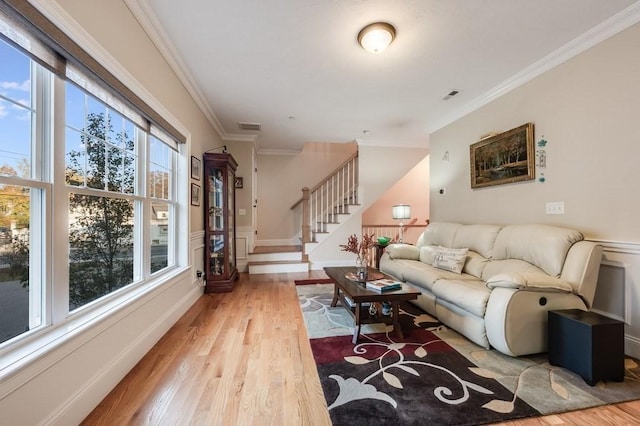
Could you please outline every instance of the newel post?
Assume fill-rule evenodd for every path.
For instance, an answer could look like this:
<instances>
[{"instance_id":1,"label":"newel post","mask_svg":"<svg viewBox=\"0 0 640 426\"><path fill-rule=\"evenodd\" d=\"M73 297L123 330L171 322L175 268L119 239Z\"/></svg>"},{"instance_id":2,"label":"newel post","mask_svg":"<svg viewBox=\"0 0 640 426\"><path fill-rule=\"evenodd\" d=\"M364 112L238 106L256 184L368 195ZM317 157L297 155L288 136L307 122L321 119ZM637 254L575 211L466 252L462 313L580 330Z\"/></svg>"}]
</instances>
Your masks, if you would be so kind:
<instances>
[{"instance_id":1,"label":"newel post","mask_svg":"<svg viewBox=\"0 0 640 426\"><path fill-rule=\"evenodd\" d=\"M311 235L310 212L310 190L307 186L301 189L303 194L302 201L302 235L303 243L311 242Z\"/></svg>"}]
</instances>

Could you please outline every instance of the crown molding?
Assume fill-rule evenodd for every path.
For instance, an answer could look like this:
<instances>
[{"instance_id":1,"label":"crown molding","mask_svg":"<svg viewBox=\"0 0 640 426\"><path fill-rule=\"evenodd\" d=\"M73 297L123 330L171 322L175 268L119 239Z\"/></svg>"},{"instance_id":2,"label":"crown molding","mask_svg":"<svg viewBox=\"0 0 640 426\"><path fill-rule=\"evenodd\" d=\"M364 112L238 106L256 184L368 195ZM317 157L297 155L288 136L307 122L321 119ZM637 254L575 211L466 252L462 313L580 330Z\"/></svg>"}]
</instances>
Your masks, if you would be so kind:
<instances>
[{"instance_id":1,"label":"crown molding","mask_svg":"<svg viewBox=\"0 0 640 426\"><path fill-rule=\"evenodd\" d=\"M430 127L428 131L432 133L444 127L519 87L537 77L624 30L640 22L640 1L638 1L559 48L553 52L532 64L447 116Z\"/></svg>"},{"instance_id":2,"label":"crown molding","mask_svg":"<svg viewBox=\"0 0 640 426\"><path fill-rule=\"evenodd\" d=\"M161 115L173 126L187 137L188 142L191 136L189 130L168 110L164 106L154 95L150 92L125 68L107 51L55 1L51 0L29 0L30 3L76 43L106 68L124 84L128 86L150 106Z\"/></svg>"},{"instance_id":3,"label":"crown molding","mask_svg":"<svg viewBox=\"0 0 640 426\"><path fill-rule=\"evenodd\" d=\"M294 156L300 154L302 151L302 149L298 150L278 149L258 149L257 152L258 155L280 155L285 156L283 155Z\"/></svg>"},{"instance_id":4,"label":"crown molding","mask_svg":"<svg viewBox=\"0 0 640 426\"><path fill-rule=\"evenodd\" d=\"M149 4L149 0L124 0L124 2L140 25L184 86L206 118L223 142L255 142L258 135L228 134L209 105L183 60L179 52L175 47L170 38L166 33Z\"/></svg>"}]
</instances>

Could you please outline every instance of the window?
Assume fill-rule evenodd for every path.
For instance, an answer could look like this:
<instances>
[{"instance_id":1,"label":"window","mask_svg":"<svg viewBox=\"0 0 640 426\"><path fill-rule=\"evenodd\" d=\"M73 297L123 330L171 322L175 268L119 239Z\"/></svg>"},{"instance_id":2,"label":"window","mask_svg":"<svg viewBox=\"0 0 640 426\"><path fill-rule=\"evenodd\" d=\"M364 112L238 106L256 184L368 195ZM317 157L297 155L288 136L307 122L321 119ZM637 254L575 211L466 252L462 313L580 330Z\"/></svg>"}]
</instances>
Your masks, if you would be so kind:
<instances>
[{"instance_id":1,"label":"window","mask_svg":"<svg viewBox=\"0 0 640 426\"><path fill-rule=\"evenodd\" d=\"M73 310L133 282L134 244L134 228L139 220L134 213L134 205L140 197L131 197L135 192L137 145L136 141L139 130L128 120L69 81L66 85L66 126L65 139L66 165L65 174L67 186L83 188L83 192L73 189L68 195L69 227L69 309Z\"/></svg>"},{"instance_id":2,"label":"window","mask_svg":"<svg viewBox=\"0 0 640 426\"><path fill-rule=\"evenodd\" d=\"M176 157L174 147L170 147L155 136L151 136L148 181L148 191L152 200L152 214L150 226L152 239L150 257L151 272L157 272L173 261L169 257L169 253L174 251L168 248L174 246L173 235L169 233L169 228L176 228L172 220L176 206L174 193L175 181L170 177L175 175L176 165Z\"/></svg>"},{"instance_id":3,"label":"window","mask_svg":"<svg viewBox=\"0 0 640 426\"><path fill-rule=\"evenodd\" d=\"M46 188L43 181L32 179L33 175L42 176L42 171L34 168L43 168L33 161L34 147L40 145L36 138L44 136L41 129L37 131L37 112L33 101L35 92L47 88L43 87L36 88L36 74L45 72L18 50L0 39L0 307L0 343L42 325L42 298L41 259L37 250L43 243L40 233L42 216L42 201ZM36 231L31 236L30 230Z\"/></svg>"},{"instance_id":4,"label":"window","mask_svg":"<svg viewBox=\"0 0 640 426\"><path fill-rule=\"evenodd\" d=\"M177 166L179 154L177 142L161 130L149 124L147 120L81 71L67 67L66 82L34 60L29 49L22 49L0 38L0 351L22 336L56 325L67 317L91 312L91 308L112 296L126 297L125 288L147 284L176 265ZM67 212L62 221L66 226L53 226L61 212ZM6 25L0 19L0 34L6 35ZM65 136L54 142L53 134Z\"/></svg>"}]
</instances>

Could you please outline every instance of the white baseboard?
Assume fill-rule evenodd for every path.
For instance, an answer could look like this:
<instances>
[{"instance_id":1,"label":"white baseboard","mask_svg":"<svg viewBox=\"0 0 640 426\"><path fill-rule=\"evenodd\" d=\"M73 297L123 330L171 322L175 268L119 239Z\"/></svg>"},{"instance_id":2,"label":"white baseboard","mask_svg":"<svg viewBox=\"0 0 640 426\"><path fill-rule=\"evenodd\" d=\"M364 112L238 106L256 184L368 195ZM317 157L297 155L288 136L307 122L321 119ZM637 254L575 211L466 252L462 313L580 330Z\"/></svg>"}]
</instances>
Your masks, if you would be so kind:
<instances>
[{"instance_id":1,"label":"white baseboard","mask_svg":"<svg viewBox=\"0 0 640 426\"><path fill-rule=\"evenodd\" d=\"M640 360L640 340L636 337L628 335L625 335L625 355L633 357Z\"/></svg>"},{"instance_id":2,"label":"white baseboard","mask_svg":"<svg viewBox=\"0 0 640 426\"><path fill-rule=\"evenodd\" d=\"M197 283L193 283L193 288L178 302L151 323L146 333L140 335L120 351L118 355L114 357L110 363L97 368L95 375L88 380L42 423L45 424L58 425L79 424L150 350L155 344L175 323L202 295L202 289ZM122 327L122 321L115 325Z\"/></svg>"}]
</instances>

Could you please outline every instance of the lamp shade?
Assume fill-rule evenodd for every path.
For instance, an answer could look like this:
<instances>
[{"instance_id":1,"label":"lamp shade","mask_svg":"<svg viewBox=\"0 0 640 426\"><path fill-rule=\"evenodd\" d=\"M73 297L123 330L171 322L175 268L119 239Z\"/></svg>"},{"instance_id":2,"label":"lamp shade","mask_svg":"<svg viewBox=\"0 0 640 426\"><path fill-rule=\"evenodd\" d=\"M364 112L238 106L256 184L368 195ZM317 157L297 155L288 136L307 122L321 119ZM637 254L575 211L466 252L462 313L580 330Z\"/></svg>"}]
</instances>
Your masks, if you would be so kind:
<instances>
[{"instance_id":1,"label":"lamp shade","mask_svg":"<svg viewBox=\"0 0 640 426\"><path fill-rule=\"evenodd\" d=\"M394 205L392 208L392 215L393 219L407 219L411 218L410 207L409 205L399 204L401 205Z\"/></svg>"},{"instance_id":2,"label":"lamp shade","mask_svg":"<svg viewBox=\"0 0 640 426\"><path fill-rule=\"evenodd\" d=\"M371 53L379 53L386 49L390 43L395 39L395 28L390 24L383 22L376 22L363 28L358 35L358 41L364 49Z\"/></svg>"}]
</instances>

